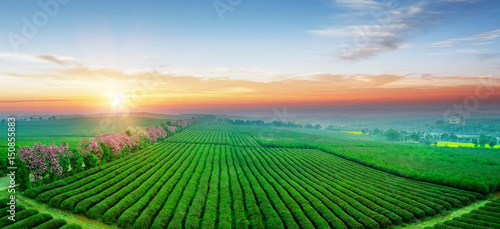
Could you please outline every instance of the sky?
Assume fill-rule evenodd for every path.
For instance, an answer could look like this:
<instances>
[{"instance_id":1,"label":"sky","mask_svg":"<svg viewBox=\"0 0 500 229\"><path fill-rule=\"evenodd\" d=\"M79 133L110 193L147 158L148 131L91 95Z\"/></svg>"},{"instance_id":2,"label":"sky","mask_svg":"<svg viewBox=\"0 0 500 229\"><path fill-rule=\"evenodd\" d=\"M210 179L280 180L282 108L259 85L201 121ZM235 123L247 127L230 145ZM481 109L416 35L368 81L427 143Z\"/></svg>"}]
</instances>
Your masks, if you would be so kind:
<instances>
[{"instance_id":1,"label":"sky","mask_svg":"<svg viewBox=\"0 0 500 229\"><path fill-rule=\"evenodd\" d=\"M217 112L263 110L268 111L283 106L305 110L366 109L389 110L399 107L412 108L415 112L424 111L443 112L461 106L472 112L499 112L500 93L500 1L494 0L278 0L153 1L42 0L38 1L4 0L0 12L0 104L2 113L71 114L84 113L143 111L161 113Z\"/></svg>"}]
</instances>

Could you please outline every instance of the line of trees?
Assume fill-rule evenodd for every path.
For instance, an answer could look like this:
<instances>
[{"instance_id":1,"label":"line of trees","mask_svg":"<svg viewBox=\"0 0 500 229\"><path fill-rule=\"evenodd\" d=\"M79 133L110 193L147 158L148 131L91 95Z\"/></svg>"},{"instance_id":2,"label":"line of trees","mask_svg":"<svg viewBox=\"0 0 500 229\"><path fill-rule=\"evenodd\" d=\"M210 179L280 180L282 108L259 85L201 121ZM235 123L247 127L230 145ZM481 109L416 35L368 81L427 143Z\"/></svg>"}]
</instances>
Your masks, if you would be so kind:
<instances>
[{"instance_id":1,"label":"line of trees","mask_svg":"<svg viewBox=\"0 0 500 229\"><path fill-rule=\"evenodd\" d=\"M410 142L430 144L435 143L438 141L448 141L464 143L473 143L477 147L484 147L488 145L492 148L498 144L498 140L495 136L483 134L480 134L478 138L464 137L459 137L453 133L434 134L419 132L410 132L402 130L401 131L390 129L386 131L375 128L374 130L363 129L360 131L364 134L381 135L386 136L388 140L398 142Z\"/></svg>"},{"instance_id":2,"label":"line of trees","mask_svg":"<svg viewBox=\"0 0 500 229\"><path fill-rule=\"evenodd\" d=\"M319 129L323 127L319 124L314 124L316 125L310 124L304 124L306 125L299 124L292 122L288 122L276 121L276 120L267 123L262 120L234 120L226 118L220 118L219 121L222 122L226 122L230 124L239 125L245 125L262 126L279 127L298 128Z\"/></svg>"},{"instance_id":3,"label":"line of trees","mask_svg":"<svg viewBox=\"0 0 500 229\"><path fill-rule=\"evenodd\" d=\"M40 116L41 117L35 118L32 116L29 119L30 121L43 120L44 120L44 118ZM7 125L7 121L6 119L2 119L1 121L0 119L0 125L3 126ZM55 120L57 119L55 115L52 116L47 118L47 120ZM26 117L24 118L19 120L28 121L28 117L27 119Z\"/></svg>"}]
</instances>

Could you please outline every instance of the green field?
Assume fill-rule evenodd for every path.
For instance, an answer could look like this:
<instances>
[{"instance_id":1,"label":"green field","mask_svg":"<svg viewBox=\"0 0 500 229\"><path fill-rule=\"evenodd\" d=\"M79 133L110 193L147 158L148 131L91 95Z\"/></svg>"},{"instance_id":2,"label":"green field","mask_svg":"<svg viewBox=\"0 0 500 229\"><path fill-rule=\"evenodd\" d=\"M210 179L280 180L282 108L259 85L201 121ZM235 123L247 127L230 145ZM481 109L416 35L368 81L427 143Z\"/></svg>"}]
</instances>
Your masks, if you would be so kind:
<instances>
[{"instance_id":1,"label":"green field","mask_svg":"<svg viewBox=\"0 0 500 229\"><path fill-rule=\"evenodd\" d=\"M196 124L175 136L137 153L50 184L29 190L24 195L55 207L85 215L90 218L126 228L179 228L183 226L187 228L384 228L435 215L447 210L464 206L485 197L478 193L403 178L373 169L316 149L280 148L266 148L259 146L251 135L240 132L229 125L215 124Z\"/></svg>"},{"instance_id":2,"label":"green field","mask_svg":"<svg viewBox=\"0 0 500 229\"><path fill-rule=\"evenodd\" d=\"M452 148L429 146L419 144L386 142L379 137L368 135L357 135L334 131L311 130L291 128L255 127L249 126L236 126L238 130L256 137L255 139L264 147L316 148L364 165L404 177L480 192L486 194L500 189L500 151L496 149L476 148Z\"/></svg>"},{"instance_id":3,"label":"green field","mask_svg":"<svg viewBox=\"0 0 500 229\"><path fill-rule=\"evenodd\" d=\"M500 199L497 199L486 204L482 207L476 210L471 211L471 212L460 217L456 217L451 220L435 225L434 228L441 229L466 228L480 229L481 228L500 228Z\"/></svg>"},{"instance_id":4,"label":"green field","mask_svg":"<svg viewBox=\"0 0 500 229\"><path fill-rule=\"evenodd\" d=\"M82 137L93 137L98 133L102 133L124 131L130 126L145 127L152 125L158 125L168 120L162 119L139 117L109 116L111 117L87 117L60 119L53 120L31 121L16 121L16 146L31 146L36 142L40 142L43 144L50 144L54 141L58 144L65 142L72 148L76 147ZM4 133L0 138L0 147L5 147L7 143L7 126L0 126L0 133Z\"/></svg>"}]
</instances>

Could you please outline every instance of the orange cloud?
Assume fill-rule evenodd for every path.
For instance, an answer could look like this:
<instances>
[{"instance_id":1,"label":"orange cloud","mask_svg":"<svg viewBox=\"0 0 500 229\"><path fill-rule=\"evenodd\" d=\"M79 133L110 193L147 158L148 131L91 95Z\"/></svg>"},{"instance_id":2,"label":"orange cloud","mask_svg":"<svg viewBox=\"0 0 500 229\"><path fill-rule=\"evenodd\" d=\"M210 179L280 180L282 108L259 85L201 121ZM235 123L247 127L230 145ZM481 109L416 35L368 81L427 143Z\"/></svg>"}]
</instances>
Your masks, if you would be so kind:
<instances>
[{"instance_id":1,"label":"orange cloud","mask_svg":"<svg viewBox=\"0 0 500 229\"><path fill-rule=\"evenodd\" d=\"M118 94L124 97L124 105L126 109L138 111L143 110L169 111L221 109L249 109L272 106L278 104L301 107L362 106L410 104L432 104L458 102L462 101L468 96L474 96L482 80L488 80L491 91L490 99L500 97L499 80L485 77L479 78L441 77L426 75L423 79L400 75L344 75L322 74L312 75L299 78L284 77L283 79L270 82L259 82L248 80L224 78L202 78L191 76L179 76L155 72L139 74L126 74L121 71L112 69L92 69L81 66L74 68L69 68L40 75L7 74L10 80L27 85L21 90L5 87L5 93L0 98L4 111L34 111L38 110L69 113L75 112L88 113L92 111L104 112L110 109L109 94Z\"/></svg>"}]
</instances>

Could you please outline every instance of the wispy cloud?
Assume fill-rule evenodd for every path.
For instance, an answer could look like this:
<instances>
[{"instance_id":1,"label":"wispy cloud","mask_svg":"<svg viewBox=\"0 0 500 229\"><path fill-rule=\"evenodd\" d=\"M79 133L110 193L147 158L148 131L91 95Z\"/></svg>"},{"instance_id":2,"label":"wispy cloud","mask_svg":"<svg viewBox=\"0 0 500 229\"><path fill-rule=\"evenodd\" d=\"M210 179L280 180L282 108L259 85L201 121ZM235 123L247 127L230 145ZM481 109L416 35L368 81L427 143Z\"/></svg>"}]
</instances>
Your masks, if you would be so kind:
<instances>
[{"instance_id":1,"label":"wispy cloud","mask_svg":"<svg viewBox=\"0 0 500 229\"><path fill-rule=\"evenodd\" d=\"M77 60L76 58L68 56L54 55L38 55L34 54L16 53L2 52L4 53L0 53L0 60L4 62L29 62L36 63L47 62L59 64L61 65L73 61Z\"/></svg>"},{"instance_id":2,"label":"wispy cloud","mask_svg":"<svg viewBox=\"0 0 500 229\"><path fill-rule=\"evenodd\" d=\"M373 20L367 23L366 19L362 24L331 27L320 30L314 30L309 33L336 38L341 38L345 41L339 47L339 57L348 60L362 60L374 57L384 52L390 51L402 48L407 48L410 46L405 42L421 29L426 27L434 21L438 14L427 8L426 2L420 1L405 5L389 9L386 4L382 4L374 1L337 1L337 5L351 8L358 18L360 13L363 18L369 17Z\"/></svg>"},{"instance_id":3,"label":"wispy cloud","mask_svg":"<svg viewBox=\"0 0 500 229\"><path fill-rule=\"evenodd\" d=\"M485 41L489 41L498 39L500 36L500 29L496 30L495 30L475 35L468 37L451 39L431 44L432 45L429 46L438 48L447 47L451 47L451 46L465 42L474 41L472 42ZM488 42L483 42L481 43L475 43L478 44L488 44Z\"/></svg>"},{"instance_id":4,"label":"wispy cloud","mask_svg":"<svg viewBox=\"0 0 500 229\"><path fill-rule=\"evenodd\" d=\"M364 9L369 8L373 9L377 8L381 6L381 3L371 0L335 0L335 1L338 6L345 7L353 8L358 9Z\"/></svg>"},{"instance_id":5,"label":"wispy cloud","mask_svg":"<svg viewBox=\"0 0 500 229\"><path fill-rule=\"evenodd\" d=\"M53 63L60 64L65 64L67 60L62 59L64 58L59 57L59 58L54 56L48 55L38 55L40 56L36 56L40 59L48 61Z\"/></svg>"},{"instance_id":6,"label":"wispy cloud","mask_svg":"<svg viewBox=\"0 0 500 229\"><path fill-rule=\"evenodd\" d=\"M478 56L481 61L485 61L491 59L497 58L500 57L500 52L491 53L491 52L489 53L482 53L478 54Z\"/></svg>"},{"instance_id":7,"label":"wispy cloud","mask_svg":"<svg viewBox=\"0 0 500 229\"><path fill-rule=\"evenodd\" d=\"M72 100L0 100L0 103L21 103L38 102L57 102L74 101Z\"/></svg>"},{"instance_id":8,"label":"wispy cloud","mask_svg":"<svg viewBox=\"0 0 500 229\"><path fill-rule=\"evenodd\" d=\"M342 26L328 27L323 29L308 31L316 35L331 37L340 43L337 55L342 59L356 61L375 57L382 53L409 47L408 42L411 38L421 35L425 30L434 25L438 21L450 15L449 5L462 3L466 3L470 4L476 2L468 0L452 0L430 1L421 0L413 1L400 1L396 4L383 3L378 1L370 0L335 0L336 5L347 9L350 21L360 22ZM497 33L495 32L482 34L475 39L478 41L486 41L496 37ZM434 45L447 45L450 43L458 42L461 40L453 40Z\"/></svg>"},{"instance_id":9,"label":"wispy cloud","mask_svg":"<svg viewBox=\"0 0 500 229\"><path fill-rule=\"evenodd\" d=\"M275 72L259 68L248 68L244 69L232 68L226 68L222 67L220 68L215 68L211 69L212 71L222 73L254 73L267 74L271 74L275 73Z\"/></svg>"},{"instance_id":10,"label":"wispy cloud","mask_svg":"<svg viewBox=\"0 0 500 229\"><path fill-rule=\"evenodd\" d=\"M440 1L446 2L461 3L475 3L478 1L476 0L442 0Z\"/></svg>"}]
</instances>

